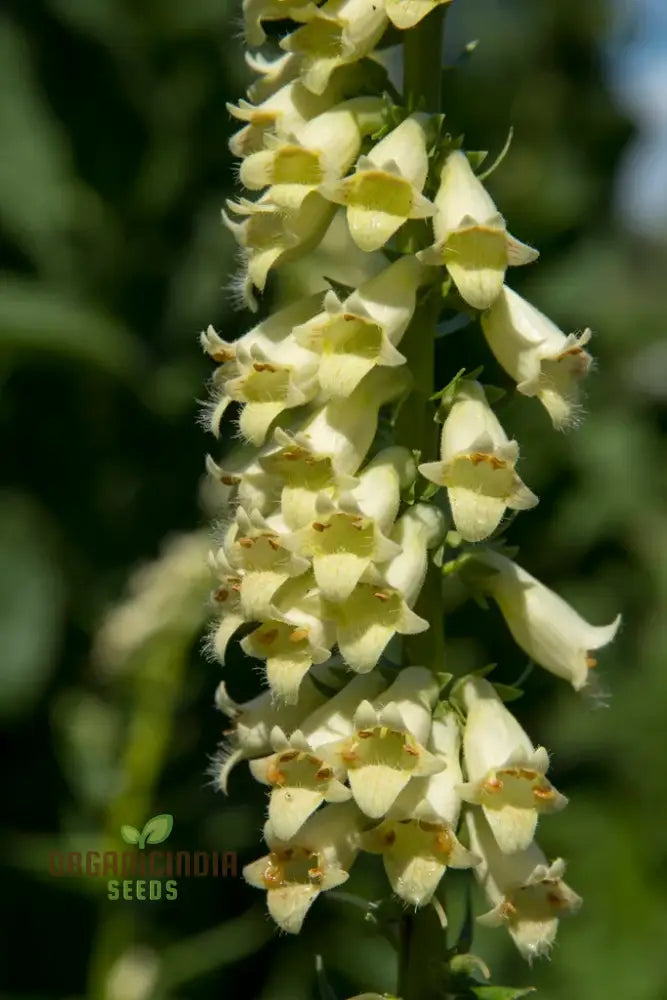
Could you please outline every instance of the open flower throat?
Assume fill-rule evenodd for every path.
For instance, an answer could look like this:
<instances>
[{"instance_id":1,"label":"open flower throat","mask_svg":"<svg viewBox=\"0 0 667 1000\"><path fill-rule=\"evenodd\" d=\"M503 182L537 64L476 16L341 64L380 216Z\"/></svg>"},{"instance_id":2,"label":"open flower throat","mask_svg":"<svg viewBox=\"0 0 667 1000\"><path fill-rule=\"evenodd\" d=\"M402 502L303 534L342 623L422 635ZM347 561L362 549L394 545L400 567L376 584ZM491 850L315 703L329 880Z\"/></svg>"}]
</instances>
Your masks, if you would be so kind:
<instances>
[{"instance_id":1,"label":"open flower throat","mask_svg":"<svg viewBox=\"0 0 667 1000\"><path fill-rule=\"evenodd\" d=\"M549 953L561 918L577 908L579 899L563 880L564 863L548 861L535 841L537 828L568 803L548 777L548 752L533 745L491 681L480 675L456 676L456 665L427 652L443 616L439 586L455 572L463 592L497 604L522 655L579 690L588 686L595 652L613 639L619 624L593 625L506 555L498 538L512 515L532 509L539 500L522 478L519 442L508 436L492 403L498 396L463 369L444 387L416 384L411 358L432 353L436 322L455 308L478 318L478 333L521 394L529 420L541 404L555 428L572 427L581 417L580 383L590 369L589 331L567 334L506 284L513 267L532 264L539 253L513 235L475 170L480 161L444 131L442 119L408 98L392 104L386 93L396 93L376 49L387 32L439 31L446 0L325 0L243 0L247 43L262 46L270 20L294 22L273 58L247 54L257 78L231 114L242 124L229 145L241 159L240 180L251 195L230 202L223 218L239 245L241 265L236 285L250 311L262 304L264 317L232 344L210 326L201 343L215 365L207 418L214 435L243 440L206 465L224 499L211 565L216 578L209 648L223 665L231 643L238 643L266 684L253 700L237 705L222 684L217 703L232 721L219 757L219 783L225 789L233 766L244 760L267 791L266 854L243 870L248 882L266 892L269 912L282 929L296 934L319 895L344 883L360 852L380 854L391 891L414 908L431 904L449 867L471 868L492 906L481 922L505 928L526 959ZM437 451L419 429L433 417L441 424ZM420 663L408 653L420 633Z\"/></svg>"}]
</instances>

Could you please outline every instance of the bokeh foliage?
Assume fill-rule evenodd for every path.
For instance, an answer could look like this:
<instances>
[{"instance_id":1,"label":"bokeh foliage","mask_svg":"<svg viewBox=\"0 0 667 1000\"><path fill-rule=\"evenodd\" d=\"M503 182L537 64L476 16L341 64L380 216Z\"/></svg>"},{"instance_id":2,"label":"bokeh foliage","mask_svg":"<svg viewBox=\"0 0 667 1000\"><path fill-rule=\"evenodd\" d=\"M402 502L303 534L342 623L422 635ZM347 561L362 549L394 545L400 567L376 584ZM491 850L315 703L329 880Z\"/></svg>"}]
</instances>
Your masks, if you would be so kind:
<instances>
[{"instance_id":1,"label":"bokeh foliage","mask_svg":"<svg viewBox=\"0 0 667 1000\"><path fill-rule=\"evenodd\" d=\"M354 908L340 901L320 900L298 939L277 938L255 891L238 880L188 882L176 903L111 903L96 884L48 877L48 850L94 849L117 838L119 823L141 824L156 812L174 814L173 847L236 850L242 863L258 855L262 793L239 768L227 802L207 787L204 773L222 726L210 703L220 672L203 659L195 632L206 581L193 581L194 601L174 616L158 607L156 629L121 669L104 669L90 650L104 615L136 563L155 557L165 536L204 525L198 487L207 441L195 421L207 371L195 335L209 321L233 337L249 320L231 310L226 282L234 266L234 245L219 225L219 208L235 184L225 102L238 98L245 82L236 5L228 0L7 0L0 15L0 347L5 484L0 499L0 619L4 634L0 700L10 764L5 783L2 864L7 996L132 998L132 970L157 971L156 997L232 996L292 1000L317 996L314 955L320 952L339 995L394 987L393 951ZM542 249L540 263L512 277L516 287L570 331L590 324L599 368L588 381L587 419L576 433L557 437L536 402L508 394L498 412L523 445L523 477L541 497L540 506L513 524L520 560L598 624L623 610L625 627L599 668L610 706L598 707L536 670L515 709L536 739L551 747L556 782L572 799L568 809L541 828L545 849L570 859L569 879L586 900L580 916L563 926L552 964L523 967L500 932L480 931L474 942L500 981L537 985L544 1000L654 1000L667 994L665 869L667 657L667 477L663 463L667 394L667 351L661 339L667 310L667 246L620 231L611 208L613 176L633 126L621 117L604 82L601 47L610 25L611 5L603 0L458 0L448 20L447 52L453 65L468 40L481 39L474 56L444 73L444 101L451 132L465 131L469 148L500 149L511 124L516 141L489 185L517 235ZM499 679L513 681L526 667L495 611L468 605L455 611L448 624L449 669L456 672L497 660ZM506 385L473 327L438 341L438 364L443 383L462 365L485 364L484 380ZM237 655L225 677L240 700L258 689L256 673ZM372 860L355 870L350 888L372 898L383 892L383 879Z\"/></svg>"}]
</instances>

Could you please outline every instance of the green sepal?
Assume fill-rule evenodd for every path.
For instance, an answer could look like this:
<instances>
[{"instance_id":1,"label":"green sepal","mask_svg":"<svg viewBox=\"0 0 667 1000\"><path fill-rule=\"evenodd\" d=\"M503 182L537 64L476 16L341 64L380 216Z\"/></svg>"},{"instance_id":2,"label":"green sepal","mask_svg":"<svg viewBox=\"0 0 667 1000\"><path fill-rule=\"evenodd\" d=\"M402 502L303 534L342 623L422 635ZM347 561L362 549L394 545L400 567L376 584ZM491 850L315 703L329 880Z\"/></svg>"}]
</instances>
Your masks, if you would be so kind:
<instances>
[{"instance_id":1,"label":"green sepal","mask_svg":"<svg viewBox=\"0 0 667 1000\"><path fill-rule=\"evenodd\" d=\"M483 384L483 388L489 405L493 406L507 395L507 390L499 386Z\"/></svg>"},{"instance_id":2,"label":"green sepal","mask_svg":"<svg viewBox=\"0 0 667 1000\"><path fill-rule=\"evenodd\" d=\"M451 682L454 676L452 673L446 672L435 672L435 678L439 685L441 691L447 687ZM444 718L451 708L446 701L439 701L434 712L434 717L436 717L436 712L438 718Z\"/></svg>"},{"instance_id":3,"label":"green sepal","mask_svg":"<svg viewBox=\"0 0 667 1000\"><path fill-rule=\"evenodd\" d=\"M460 369L449 382L445 386L430 397L430 401L439 403L434 419L437 422L443 422L447 411L453 403L462 381L466 380L475 381L483 370L483 366L480 366L467 373L465 368Z\"/></svg>"},{"instance_id":4,"label":"green sepal","mask_svg":"<svg viewBox=\"0 0 667 1000\"><path fill-rule=\"evenodd\" d=\"M486 159L488 155L488 151L466 151L466 156L470 163L472 170L476 172Z\"/></svg>"},{"instance_id":5,"label":"green sepal","mask_svg":"<svg viewBox=\"0 0 667 1000\"><path fill-rule=\"evenodd\" d=\"M513 685L508 685L501 683L494 683L493 686L496 692L503 702L503 703L507 703L515 701L523 696L523 690Z\"/></svg>"}]
</instances>

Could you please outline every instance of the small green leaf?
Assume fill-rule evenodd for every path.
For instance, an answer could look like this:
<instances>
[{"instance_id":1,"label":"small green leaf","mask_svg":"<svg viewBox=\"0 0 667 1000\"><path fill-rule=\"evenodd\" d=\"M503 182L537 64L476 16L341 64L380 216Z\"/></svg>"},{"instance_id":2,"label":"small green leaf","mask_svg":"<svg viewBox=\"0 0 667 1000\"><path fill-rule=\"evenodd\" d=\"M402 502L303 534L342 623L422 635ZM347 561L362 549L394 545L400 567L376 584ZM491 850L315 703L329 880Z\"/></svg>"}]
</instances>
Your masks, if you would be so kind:
<instances>
[{"instance_id":1,"label":"small green leaf","mask_svg":"<svg viewBox=\"0 0 667 1000\"><path fill-rule=\"evenodd\" d=\"M508 703L516 700L523 696L524 693L521 689L514 686L500 683L494 683L494 687L496 692L504 703Z\"/></svg>"},{"instance_id":2,"label":"small green leaf","mask_svg":"<svg viewBox=\"0 0 667 1000\"><path fill-rule=\"evenodd\" d=\"M536 991L534 987L522 988L518 988L498 986L477 986L471 987L471 991L478 1000L516 1000Z\"/></svg>"},{"instance_id":3,"label":"small green leaf","mask_svg":"<svg viewBox=\"0 0 667 1000\"><path fill-rule=\"evenodd\" d=\"M430 401L441 401L447 392L453 388L455 388L459 380L464 377L466 370L465 368L461 368L453 377L447 385L429 397Z\"/></svg>"},{"instance_id":4,"label":"small green leaf","mask_svg":"<svg viewBox=\"0 0 667 1000\"><path fill-rule=\"evenodd\" d=\"M167 839L173 828L173 817L169 814L160 814L148 820L143 829L141 834L140 847L150 844L158 844L163 842Z\"/></svg>"},{"instance_id":5,"label":"small green leaf","mask_svg":"<svg viewBox=\"0 0 667 1000\"><path fill-rule=\"evenodd\" d=\"M497 663L493 662L471 672L471 675L478 677L486 677L497 667Z\"/></svg>"},{"instance_id":6,"label":"small green leaf","mask_svg":"<svg viewBox=\"0 0 667 1000\"><path fill-rule=\"evenodd\" d=\"M461 381L465 380L475 381L483 371L483 366L479 366L467 374L465 368L461 368L454 376L447 385L430 397L430 401L437 401L439 405L435 418L436 422L440 422L444 419L445 413L455 400L456 395L459 390Z\"/></svg>"},{"instance_id":7,"label":"small green leaf","mask_svg":"<svg viewBox=\"0 0 667 1000\"><path fill-rule=\"evenodd\" d=\"M138 844L140 840L140 834L138 829L131 825L123 825L120 830L121 836L124 841L129 844Z\"/></svg>"}]
</instances>

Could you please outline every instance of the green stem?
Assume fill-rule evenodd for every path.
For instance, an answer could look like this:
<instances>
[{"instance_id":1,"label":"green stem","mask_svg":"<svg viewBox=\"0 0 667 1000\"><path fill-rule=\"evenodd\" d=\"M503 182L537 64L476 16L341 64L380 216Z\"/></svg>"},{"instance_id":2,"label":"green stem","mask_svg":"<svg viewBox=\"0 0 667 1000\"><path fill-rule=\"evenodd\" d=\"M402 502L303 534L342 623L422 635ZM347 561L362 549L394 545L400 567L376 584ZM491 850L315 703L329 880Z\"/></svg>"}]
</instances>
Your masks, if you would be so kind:
<instances>
[{"instance_id":1,"label":"green stem","mask_svg":"<svg viewBox=\"0 0 667 1000\"><path fill-rule=\"evenodd\" d=\"M395 429L396 442L411 448L418 448L421 462L436 460L438 451L438 428L433 419L434 413L430 398L434 390L434 333L440 307L439 286L430 291L418 306L412 321L401 343L401 349L414 380L414 385L409 397L399 412ZM433 625L425 632L405 637L403 645L405 665L425 665L435 672L443 670L445 656L442 620L441 571L431 563L414 611Z\"/></svg>"},{"instance_id":2,"label":"green stem","mask_svg":"<svg viewBox=\"0 0 667 1000\"><path fill-rule=\"evenodd\" d=\"M131 720L121 768L123 787L109 805L105 824L106 850L128 849L119 840L120 825L131 824L140 829L150 814L155 788L163 767L172 733L173 718L181 694L188 653L192 638L189 634L163 634L151 642L136 663ZM104 898L89 968L89 997L93 1000L102 1000L106 995L106 985L109 971L116 960L135 938L137 933L134 911L125 906L111 904Z\"/></svg>"},{"instance_id":3,"label":"green stem","mask_svg":"<svg viewBox=\"0 0 667 1000\"><path fill-rule=\"evenodd\" d=\"M415 27L405 33L404 50L404 99L411 108L418 108L430 113L438 113L441 109L442 70L443 62L443 30L445 11L444 5L436 8Z\"/></svg>"},{"instance_id":4,"label":"green stem","mask_svg":"<svg viewBox=\"0 0 667 1000\"><path fill-rule=\"evenodd\" d=\"M403 1000L443 1000L447 995L445 978L446 974L445 957L446 942L445 935L435 908L430 905L417 910L414 914L404 916L402 920L399 956L398 996Z\"/></svg>"},{"instance_id":5,"label":"green stem","mask_svg":"<svg viewBox=\"0 0 667 1000\"><path fill-rule=\"evenodd\" d=\"M435 328L441 303L435 288L420 304L401 346L414 378L414 389L397 422L397 440L420 449L422 462L431 460L437 456L437 431L429 398L434 391L434 356ZM398 994L403 1000L433 1000L446 994L444 955L446 948L446 938L434 908L429 906L402 918L399 959ZM444 6L435 9L414 28L406 32L404 46L404 99L410 108L436 114L440 111L443 52ZM434 566L430 567L415 610L433 625L426 633L405 639L404 651L407 662L426 665L437 671L444 668L444 645L440 573Z\"/></svg>"}]
</instances>

